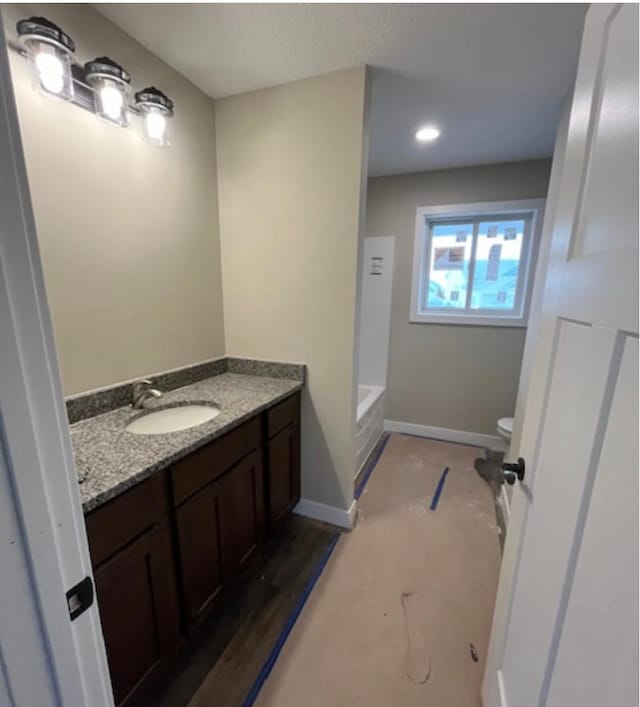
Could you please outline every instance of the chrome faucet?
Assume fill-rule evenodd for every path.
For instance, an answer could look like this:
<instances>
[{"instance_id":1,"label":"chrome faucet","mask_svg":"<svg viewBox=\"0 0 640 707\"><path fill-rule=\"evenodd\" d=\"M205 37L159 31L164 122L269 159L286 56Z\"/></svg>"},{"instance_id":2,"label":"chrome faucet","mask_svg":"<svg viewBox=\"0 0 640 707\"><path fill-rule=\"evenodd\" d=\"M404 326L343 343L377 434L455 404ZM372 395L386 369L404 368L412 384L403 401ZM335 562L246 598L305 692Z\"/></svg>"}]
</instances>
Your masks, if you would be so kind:
<instances>
[{"instance_id":1,"label":"chrome faucet","mask_svg":"<svg viewBox=\"0 0 640 707\"><path fill-rule=\"evenodd\" d=\"M156 399L162 397L163 393L156 389L150 387L152 384L152 380L144 379L134 383L132 387L132 405L134 409L142 409L146 400L152 397Z\"/></svg>"}]
</instances>

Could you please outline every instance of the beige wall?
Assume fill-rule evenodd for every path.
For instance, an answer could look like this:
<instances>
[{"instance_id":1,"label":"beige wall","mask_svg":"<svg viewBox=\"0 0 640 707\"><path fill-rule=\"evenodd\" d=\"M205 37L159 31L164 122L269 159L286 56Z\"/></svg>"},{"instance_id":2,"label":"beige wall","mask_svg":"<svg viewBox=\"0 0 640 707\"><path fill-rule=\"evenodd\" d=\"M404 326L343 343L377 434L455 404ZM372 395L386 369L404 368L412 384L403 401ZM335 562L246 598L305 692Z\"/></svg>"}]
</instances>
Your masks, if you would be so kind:
<instances>
[{"instance_id":1,"label":"beige wall","mask_svg":"<svg viewBox=\"0 0 640 707\"><path fill-rule=\"evenodd\" d=\"M46 284L65 392L70 394L222 355L225 351L216 196L214 107L211 99L87 5L73 5L4 5L3 15L8 36L14 39L16 20L39 13L59 24L77 43L77 56L81 63L105 53L123 65L132 75L134 90L155 84L175 101L175 117L170 124L173 145L165 150L144 143L135 125L123 130L100 122L94 115L69 104L48 100L31 90L27 61L11 52L14 84Z\"/></svg>"},{"instance_id":2,"label":"beige wall","mask_svg":"<svg viewBox=\"0 0 640 707\"><path fill-rule=\"evenodd\" d=\"M353 499L354 447L354 380L356 281L363 153L366 69L356 68L216 101L218 173L227 354L307 363L308 381L303 402L302 497L346 510Z\"/></svg>"},{"instance_id":3,"label":"beige wall","mask_svg":"<svg viewBox=\"0 0 640 707\"><path fill-rule=\"evenodd\" d=\"M408 323L409 315L416 208L424 206L546 197L551 160L529 161L370 179L368 184L366 236L396 236L386 418L394 420L494 435L497 419L514 413L526 329L519 328L460 326Z\"/></svg>"}]
</instances>

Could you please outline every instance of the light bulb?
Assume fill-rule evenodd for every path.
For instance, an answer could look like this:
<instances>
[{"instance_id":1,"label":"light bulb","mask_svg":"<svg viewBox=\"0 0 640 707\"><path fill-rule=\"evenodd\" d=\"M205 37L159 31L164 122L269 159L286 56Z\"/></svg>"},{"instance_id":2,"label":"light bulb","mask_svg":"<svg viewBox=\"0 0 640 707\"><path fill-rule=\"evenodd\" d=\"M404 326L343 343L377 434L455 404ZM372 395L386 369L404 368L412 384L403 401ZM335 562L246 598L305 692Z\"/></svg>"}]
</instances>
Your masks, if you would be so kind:
<instances>
[{"instance_id":1,"label":"light bulb","mask_svg":"<svg viewBox=\"0 0 640 707\"><path fill-rule=\"evenodd\" d=\"M115 87L107 85L100 89L100 97L103 111L107 117L114 121L120 121L122 110L124 100L121 92Z\"/></svg>"},{"instance_id":2,"label":"light bulb","mask_svg":"<svg viewBox=\"0 0 640 707\"><path fill-rule=\"evenodd\" d=\"M416 132L415 137L419 142L426 142L431 141L437 139L440 135L440 131L438 128L430 126L422 128Z\"/></svg>"},{"instance_id":3,"label":"light bulb","mask_svg":"<svg viewBox=\"0 0 640 707\"><path fill-rule=\"evenodd\" d=\"M44 89L53 94L59 94L63 91L65 83L64 76L64 67L62 62L58 57L53 54L40 51L35 57L35 63L40 81Z\"/></svg>"},{"instance_id":4,"label":"light bulb","mask_svg":"<svg viewBox=\"0 0 640 707\"><path fill-rule=\"evenodd\" d=\"M163 139L166 128L166 120L165 116L157 112L151 112L146 114L145 119L147 135L151 140L160 141Z\"/></svg>"}]
</instances>

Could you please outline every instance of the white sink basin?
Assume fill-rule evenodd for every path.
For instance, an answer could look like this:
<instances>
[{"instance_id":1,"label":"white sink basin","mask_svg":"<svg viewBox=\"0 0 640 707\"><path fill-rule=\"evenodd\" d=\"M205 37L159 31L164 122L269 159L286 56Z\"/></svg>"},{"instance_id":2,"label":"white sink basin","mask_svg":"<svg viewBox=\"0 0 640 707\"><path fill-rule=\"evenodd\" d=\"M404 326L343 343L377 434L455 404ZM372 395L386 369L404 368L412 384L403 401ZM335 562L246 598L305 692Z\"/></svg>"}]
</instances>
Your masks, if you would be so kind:
<instances>
[{"instance_id":1,"label":"white sink basin","mask_svg":"<svg viewBox=\"0 0 640 707\"><path fill-rule=\"evenodd\" d=\"M162 409L142 416L134 420L126 427L127 431L136 434L164 434L184 430L202 424L215 418L221 411L217 408L212 406L195 404L186 404L181 406Z\"/></svg>"}]
</instances>

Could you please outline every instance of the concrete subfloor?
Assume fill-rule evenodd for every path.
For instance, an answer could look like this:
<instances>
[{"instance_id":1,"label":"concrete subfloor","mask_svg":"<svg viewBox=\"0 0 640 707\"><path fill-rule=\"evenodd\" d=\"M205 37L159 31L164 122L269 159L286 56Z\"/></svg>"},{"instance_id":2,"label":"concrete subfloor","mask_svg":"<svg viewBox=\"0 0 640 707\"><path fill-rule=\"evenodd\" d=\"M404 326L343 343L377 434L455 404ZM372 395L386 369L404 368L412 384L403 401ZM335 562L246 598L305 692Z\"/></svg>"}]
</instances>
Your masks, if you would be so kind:
<instances>
[{"instance_id":1,"label":"concrete subfloor","mask_svg":"<svg viewBox=\"0 0 640 707\"><path fill-rule=\"evenodd\" d=\"M492 491L474 469L474 461L481 452L478 448L392 434L358 504L358 522L353 532L342 537L306 604L255 704L261 707L392 707L481 707L480 691L501 558ZM445 467L450 469L435 511L429 507Z\"/></svg>"}]
</instances>

